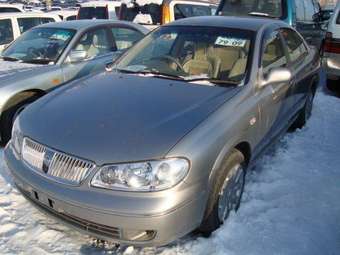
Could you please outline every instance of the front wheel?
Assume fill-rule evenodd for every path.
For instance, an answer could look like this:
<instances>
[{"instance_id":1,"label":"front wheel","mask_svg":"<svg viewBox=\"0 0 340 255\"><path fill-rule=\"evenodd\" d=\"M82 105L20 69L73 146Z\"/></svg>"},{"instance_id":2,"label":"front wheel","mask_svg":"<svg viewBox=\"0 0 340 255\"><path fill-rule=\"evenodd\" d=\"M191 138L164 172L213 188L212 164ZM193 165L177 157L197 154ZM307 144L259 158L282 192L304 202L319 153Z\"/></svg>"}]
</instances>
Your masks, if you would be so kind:
<instances>
[{"instance_id":1,"label":"front wheel","mask_svg":"<svg viewBox=\"0 0 340 255\"><path fill-rule=\"evenodd\" d=\"M245 176L246 172L244 155L240 151L233 149L230 155L227 157L218 173L216 175L207 205L204 219L199 229L204 236L208 236L222 224L225 222L232 211L237 211L240 205L245 183Z\"/></svg>"}]
</instances>

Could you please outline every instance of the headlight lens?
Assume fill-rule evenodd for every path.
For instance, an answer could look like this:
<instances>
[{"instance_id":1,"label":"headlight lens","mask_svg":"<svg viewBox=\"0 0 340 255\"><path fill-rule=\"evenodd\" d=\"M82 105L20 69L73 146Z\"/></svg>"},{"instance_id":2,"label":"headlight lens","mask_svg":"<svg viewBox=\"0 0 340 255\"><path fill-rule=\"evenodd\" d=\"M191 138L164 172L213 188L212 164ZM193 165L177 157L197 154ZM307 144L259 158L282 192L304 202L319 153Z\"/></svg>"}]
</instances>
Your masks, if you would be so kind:
<instances>
[{"instance_id":1,"label":"headlight lens","mask_svg":"<svg viewBox=\"0 0 340 255\"><path fill-rule=\"evenodd\" d=\"M157 191L170 188L182 181L187 174L189 169L189 161L183 158L172 158L170 159L133 163L110 165L102 167L95 175L91 181L91 186L115 190L140 191Z\"/></svg>"},{"instance_id":2,"label":"headlight lens","mask_svg":"<svg viewBox=\"0 0 340 255\"><path fill-rule=\"evenodd\" d=\"M16 118L16 119L13 124L12 130L12 134L11 141L13 147L17 154L18 153L20 156L21 152L23 139L23 136L20 129L19 124L19 118Z\"/></svg>"}]
</instances>

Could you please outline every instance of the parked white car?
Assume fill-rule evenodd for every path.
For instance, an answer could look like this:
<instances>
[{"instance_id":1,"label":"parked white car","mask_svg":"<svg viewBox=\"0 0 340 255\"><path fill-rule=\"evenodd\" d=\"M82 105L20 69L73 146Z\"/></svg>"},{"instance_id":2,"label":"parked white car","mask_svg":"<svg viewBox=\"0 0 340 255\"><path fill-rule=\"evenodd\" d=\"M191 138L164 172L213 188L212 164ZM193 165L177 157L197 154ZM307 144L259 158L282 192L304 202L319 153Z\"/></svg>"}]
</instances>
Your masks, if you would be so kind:
<instances>
[{"instance_id":1,"label":"parked white car","mask_svg":"<svg viewBox=\"0 0 340 255\"><path fill-rule=\"evenodd\" d=\"M23 33L35 26L51 22L56 22L61 21L60 17L56 14L42 13L26 12L28 13L14 13L0 14L0 53L5 48L13 41Z\"/></svg>"},{"instance_id":2,"label":"parked white car","mask_svg":"<svg viewBox=\"0 0 340 255\"><path fill-rule=\"evenodd\" d=\"M1 3L0 6L0 13L14 13L18 12L18 13L22 12L26 12L25 11L22 4L11 4Z\"/></svg>"},{"instance_id":3,"label":"parked white car","mask_svg":"<svg viewBox=\"0 0 340 255\"><path fill-rule=\"evenodd\" d=\"M78 16L77 19L118 19L118 15L121 4L121 2L119 1L92 1L81 4L81 5L78 12Z\"/></svg>"},{"instance_id":4,"label":"parked white car","mask_svg":"<svg viewBox=\"0 0 340 255\"><path fill-rule=\"evenodd\" d=\"M77 19L77 15L78 11L76 10L63 10L59 11L53 11L49 12L49 14L53 14L57 15L64 21L76 20Z\"/></svg>"},{"instance_id":5,"label":"parked white car","mask_svg":"<svg viewBox=\"0 0 340 255\"><path fill-rule=\"evenodd\" d=\"M327 78L329 81L334 80L340 80L340 2L338 2L331 19L330 20L328 25L328 29L324 43L323 48L323 65L325 69L327 74ZM338 84L338 85L340 89L340 84Z\"/></svg>"}]
</instances>

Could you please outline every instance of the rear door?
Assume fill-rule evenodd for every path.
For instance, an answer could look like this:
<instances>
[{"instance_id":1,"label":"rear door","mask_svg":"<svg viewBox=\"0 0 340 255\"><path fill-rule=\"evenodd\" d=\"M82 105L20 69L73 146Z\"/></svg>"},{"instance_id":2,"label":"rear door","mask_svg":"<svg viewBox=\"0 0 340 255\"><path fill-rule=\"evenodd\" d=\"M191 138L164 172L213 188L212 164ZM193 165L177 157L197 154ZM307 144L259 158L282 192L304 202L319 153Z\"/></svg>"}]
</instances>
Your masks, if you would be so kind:
<instances>
[{"instance_id":1,"label":"rear door","mask_svg":"<svg viewBox=\"0 0 340 255\"><path fill-rule=\"evenodd\" d=\"M65 82L72 80L77 79L90 74L96 73L100 71L104 71L106 65L112 62L113 56L116 50L114 45L111 30L107 27L97 27L97 28L89 30L83 33L73 46L65 60L62 66ZM76 52L81 55L84 54L82 59L75 61L72 58L72 54Z\"/></svg>"},{"instance_id":2,"label":"rear door","mask_svg":"<svg viewBox=\"0 0 340 255\"><path fill-rule=\"evenodd\" d=\"M13 24L11 19L9 18L7 19L1 19L0 22L0 52L9 44L15 39L14 37Z\"/></svg>"}]
</instances>

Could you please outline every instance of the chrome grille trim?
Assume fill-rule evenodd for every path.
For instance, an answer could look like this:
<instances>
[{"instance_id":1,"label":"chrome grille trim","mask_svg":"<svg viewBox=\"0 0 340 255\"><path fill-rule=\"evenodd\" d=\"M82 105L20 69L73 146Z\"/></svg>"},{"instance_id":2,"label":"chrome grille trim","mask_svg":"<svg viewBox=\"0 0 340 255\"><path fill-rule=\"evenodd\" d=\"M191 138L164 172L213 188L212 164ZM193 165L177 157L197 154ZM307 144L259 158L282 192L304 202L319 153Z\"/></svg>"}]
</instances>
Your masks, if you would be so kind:
<instances>
[{"instance_id":1,"label":"chrome grille trim","mask_svg":"<svg viewBox=\"0 0 340 255\"><path fill-rule=\"evenodd\" d=\"M25 137L23 142L22 155L24 161L30 166L41 174L45 174L46 177L54 177L58 179L58 181L64 182L68 184L80 184L87 176L91 170L95 168L95 164L54 150L49 148L34 141L26 137Z\"/></svg>"}]
</instances>

